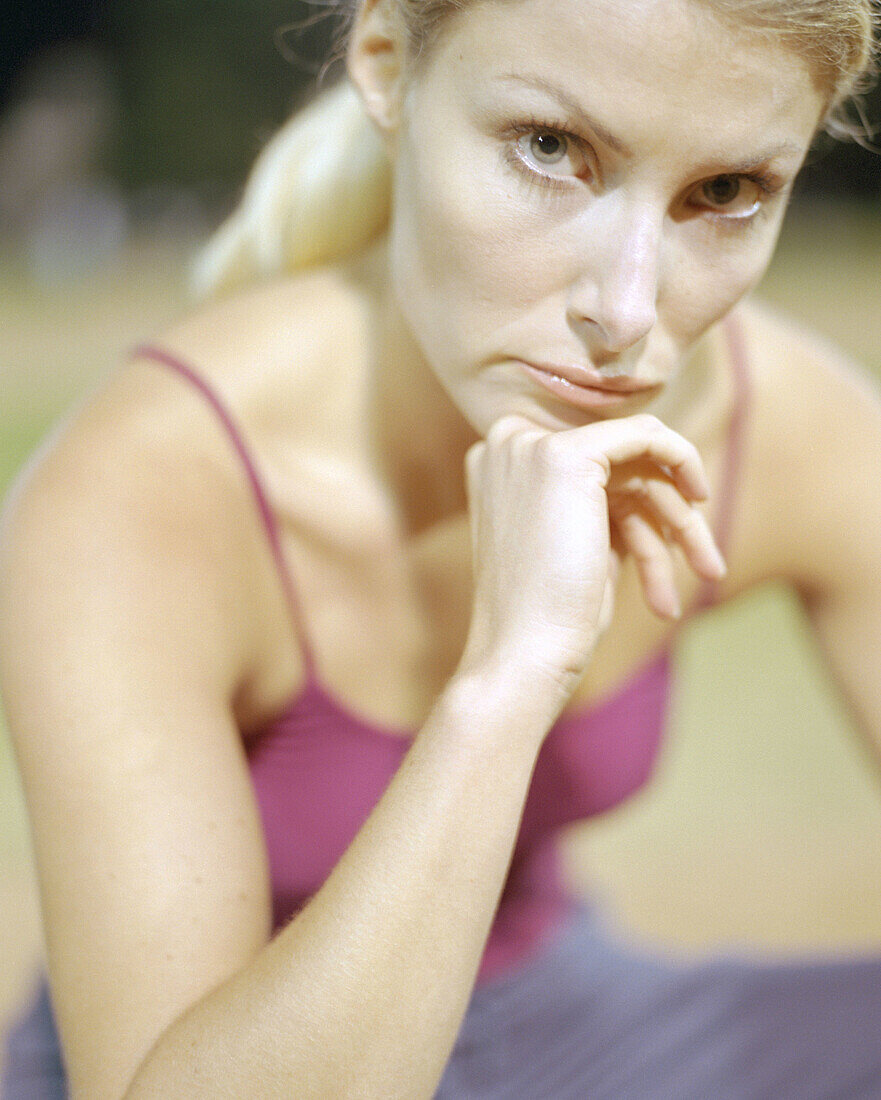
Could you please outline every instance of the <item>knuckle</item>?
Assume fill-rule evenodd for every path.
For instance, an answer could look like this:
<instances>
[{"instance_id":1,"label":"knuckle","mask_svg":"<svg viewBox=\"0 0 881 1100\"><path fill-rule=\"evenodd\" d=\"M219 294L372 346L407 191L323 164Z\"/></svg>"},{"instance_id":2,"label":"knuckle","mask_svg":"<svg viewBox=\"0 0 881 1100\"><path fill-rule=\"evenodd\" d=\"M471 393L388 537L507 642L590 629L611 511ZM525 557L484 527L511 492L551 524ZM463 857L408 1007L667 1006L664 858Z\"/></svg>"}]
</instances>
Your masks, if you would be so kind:
<instances>
[{"instance_id":1,"label":"knuckle","mask_svg":"<svg viewBox=\"0 0 881 1100\"><path fill-rule=\"evenodd\" d=\"M635 511L624 502L610 502L610 511L615 522L626 541L632 553L637 546L644 548L651 543L651 532L648 524L637 511Z\"/></svg>"},{"instance_id":2,"label":"knuckle","mask_svg":"<svg viewBox=\"0 0 881 1100\"><path fill-rule=\"evenodd\" d=\"M679 515L673 518L668 521L671 528L679 537L688 538L699 535L703 530L704 526L704 522L701 516L693 510L690 510L684 514Z\"/></svg>"},{"instance_id":3,"label":"knuckle","mask_svg":"<svg viewBox=\"0 0 881 1100\"><path fill-rule=\"evenodd\" d=\"M556 432L546 435L535 441L534 459L541 471L548 476L572 478L581 483L592 480L604 486L608 483L612 468L604 453L586 453L572 433Z\"/></svg>"},{"instance_id":4,"label":"knuckle","mask_svg":"<svg viewBox=\"0 0 881 1100\"><path fill-rule=\"evenodd\" d=\"M507 414L494 421L486 434L485 442L494 447L506 444L509 440L518 438L523 435L530 435L530 425L521 417L515 414Z\"/></svg>"},{"instance_id":5,"label":"knuckle","mask_svg":"<svg viewBox=\"0 0 881 1100\"><path fill-rule=\"evenodd\" d=\"M594 455L587 455L585 461L585 472L588 476L596 479L601 484L606 486L611 476L611 463L608 457L604 453Z\"/></svg>"},{"instance_id":6,"label":"knuckle","mask_svg":"<svg viewBox=\"0 0 881 1100\"><path fill-rule=\"evenodd\" d=\"M667 548L662 545L653 545L634 555L639 565L640 571L644 576L649 576L653 579L663 580L669 577L672 571L672 562Z\"/></svg>"},{"instance_id":7,"label":"knuckle","mask_svg":"<svg viewBox=\"0 0 881 1100\"><path fill-rule=\"evenodd\" d=\"M641 413L637 418L640 422L641 429L648 433L655 436L668 433L669 429L656 415L649 413Z\"/></svg>"},{"instance_id":8,"label":"knuckle","mask_svg":"<svg viewBox=\"0 0 881 1100\"><path fill-rule=\"evenodd\" d=\"M470 446L466 452L466 461L471 462L478 461L486 449L486 444L484 440L479 440Z\"/></svg>"},{"instance_id":9,"label":"knuckle","mask_svg":"<svg viewBox=\"0 0 881 1100\"><path fill-rule=\"evenodd\" d=\"M637 501L641 503L648 503L652 498L652 494L644 478L634 476L626 480L621 487L621 491Z\"/></svg>"},{"instance_id":10,"label":"knuckle","mask_svg":"<svg viewBox=\"0 0 881 1100\"><path fill-rule=\"evenodd\" d=\"M571 464L571 456L572 450L571 446L561 433L550 433L535 441L535 458L547 469L556 469L562 467L566 467Z\"/></svg>"},{"instance_id":11,"label":"knuckle","mask_svg":"<svg viewBox=\"0 0 881 1100\"><path fill-rule=\"evenodd\" d=\"M495 446L508 437L511 433L513 429L512 418L508 416L504 416L494 421L487 432L484 442L486 445Z\"/></svg>"}]
</instances>

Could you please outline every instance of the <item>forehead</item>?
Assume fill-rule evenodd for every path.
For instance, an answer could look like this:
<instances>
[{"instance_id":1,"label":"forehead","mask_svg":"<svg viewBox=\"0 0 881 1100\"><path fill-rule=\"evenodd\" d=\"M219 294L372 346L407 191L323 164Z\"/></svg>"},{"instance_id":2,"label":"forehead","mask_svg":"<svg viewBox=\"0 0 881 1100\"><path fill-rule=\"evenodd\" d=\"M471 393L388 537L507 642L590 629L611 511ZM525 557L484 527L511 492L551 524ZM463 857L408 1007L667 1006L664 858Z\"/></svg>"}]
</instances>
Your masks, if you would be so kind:
<instances>
[{"instance_id":1,"label":"forehead","mask_svg":"<svg viewBox=\"0 0 881 1100\"><path fill-rule=\"evenodd\" d=\"M712 131L721 146L773 147L784 144L807 146L819 120L824 102L806 62L780 40L736 22L718 18L708 0L480 0L461 12L438 44L439 60L462 96L480 87L485 94L544 102L553 88L570 104L584 105L611 130L622 131L621 140L643 150L665 143L682 150L694 137L705 147Z\"/></svg>"}]
</instances>

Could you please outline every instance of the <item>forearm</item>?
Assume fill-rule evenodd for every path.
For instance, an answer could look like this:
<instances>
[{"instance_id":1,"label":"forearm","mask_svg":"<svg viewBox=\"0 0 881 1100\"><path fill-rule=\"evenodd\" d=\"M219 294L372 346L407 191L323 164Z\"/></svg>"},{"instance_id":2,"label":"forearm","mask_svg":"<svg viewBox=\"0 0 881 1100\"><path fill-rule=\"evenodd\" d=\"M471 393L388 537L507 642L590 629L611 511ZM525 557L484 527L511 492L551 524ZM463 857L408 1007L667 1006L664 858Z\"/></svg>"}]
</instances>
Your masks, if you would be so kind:
<instances>
[{"instance_id":1,"label":"forearm","mask_svg":"<svg viewBox=\"0 0 881 1100\"><path fill-rule=\"evenodd\" d=\"M325 884L301 914L244 970L196 1005L165 1032L139 1070L126 1096L133 1100L149 1097L308 1097L415 1098L432 1096L455 1041L507 872L536 755L553 715L512 705L512 692L500 694L478 678L456 678L449 684L385 794Z\"/></svg>"}]
</instances>

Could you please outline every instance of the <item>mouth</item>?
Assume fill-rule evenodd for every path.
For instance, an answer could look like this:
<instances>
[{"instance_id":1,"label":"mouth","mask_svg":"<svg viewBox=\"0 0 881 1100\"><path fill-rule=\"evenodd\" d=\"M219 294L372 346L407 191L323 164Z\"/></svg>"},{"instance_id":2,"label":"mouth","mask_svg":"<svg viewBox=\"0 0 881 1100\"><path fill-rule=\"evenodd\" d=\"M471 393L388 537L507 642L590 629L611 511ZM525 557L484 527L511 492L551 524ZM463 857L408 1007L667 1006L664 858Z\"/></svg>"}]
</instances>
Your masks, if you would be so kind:
<instances>
[{"instance_id":1,"label":"mouth","mask_svg":"<svg viewBox=\"0 0 881 1100\"><path fill-rule=\"evenodd\" d=\"M521 365L529 375L545 389L570 404L583 409L592 409L618 405L639 399L645 401L658 394L663 387L662 383L649 383L627 376L607 377L592 369L572 365L548 364L534 364L523 361Z\"/></svg>"}]
</instances>

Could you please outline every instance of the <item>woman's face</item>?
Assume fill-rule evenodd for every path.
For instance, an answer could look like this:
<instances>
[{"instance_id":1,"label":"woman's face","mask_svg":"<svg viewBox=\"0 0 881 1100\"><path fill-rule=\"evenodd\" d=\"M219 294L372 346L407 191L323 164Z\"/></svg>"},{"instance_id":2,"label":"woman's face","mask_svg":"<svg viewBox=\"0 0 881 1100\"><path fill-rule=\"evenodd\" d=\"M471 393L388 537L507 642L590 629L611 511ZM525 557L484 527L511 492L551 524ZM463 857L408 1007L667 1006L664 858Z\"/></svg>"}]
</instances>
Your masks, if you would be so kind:
<instances>
[{"instance_id":1,"label":"woman's face","mask_svg":"<svg viewBox=\"0 0 881 1100\"><path fill-rule=\"evenodd\" d=\"M690 346L758 281L772 253L791 185L817 126L824 100L799 56L751 33L718 22L701 2L685 0L483 0L457 16L406 86L394 137L395 191L390 240L391 275L403 320L445 389L477 432L484 435L495 418L517 411L552 429L647 409L677 370ZM597 386L575 389L565 379Z\"/></svg>"}]
</instances>

